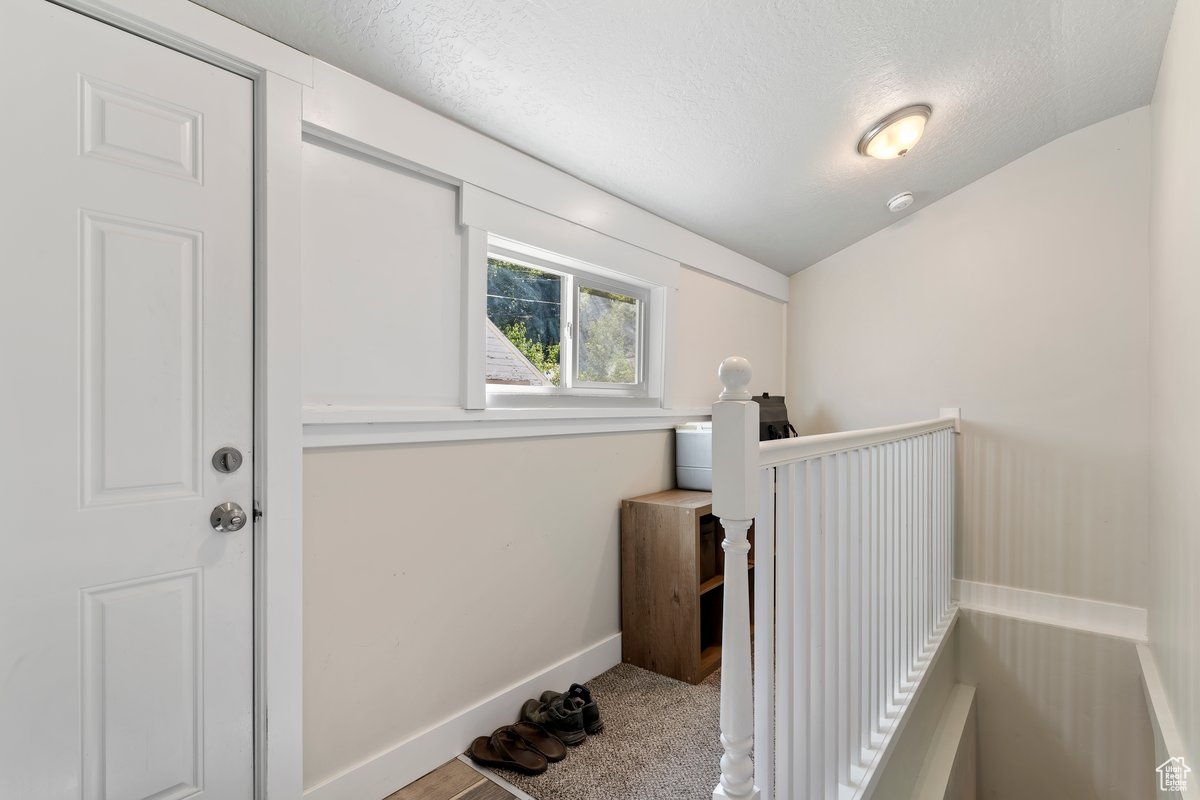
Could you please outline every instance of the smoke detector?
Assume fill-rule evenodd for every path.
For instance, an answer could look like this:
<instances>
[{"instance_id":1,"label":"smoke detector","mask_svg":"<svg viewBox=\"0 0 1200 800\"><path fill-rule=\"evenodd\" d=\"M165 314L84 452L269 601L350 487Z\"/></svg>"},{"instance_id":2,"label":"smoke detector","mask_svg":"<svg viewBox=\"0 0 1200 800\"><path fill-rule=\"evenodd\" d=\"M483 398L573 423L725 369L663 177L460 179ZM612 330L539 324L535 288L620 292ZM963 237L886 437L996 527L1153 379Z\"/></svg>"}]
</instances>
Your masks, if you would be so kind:
<instances>
[{"instance_id":1,"label":"smoke detector","mask_svg":"<svg viewBox=\"0 0 1200 800\"><path fill-rule=\"evenodd\" d=\"M886 204L889 211L893 213L897 213L906 209L914 203L914 195L910 192L902 192L889 199Z\"/></svg>"}]
</instances>

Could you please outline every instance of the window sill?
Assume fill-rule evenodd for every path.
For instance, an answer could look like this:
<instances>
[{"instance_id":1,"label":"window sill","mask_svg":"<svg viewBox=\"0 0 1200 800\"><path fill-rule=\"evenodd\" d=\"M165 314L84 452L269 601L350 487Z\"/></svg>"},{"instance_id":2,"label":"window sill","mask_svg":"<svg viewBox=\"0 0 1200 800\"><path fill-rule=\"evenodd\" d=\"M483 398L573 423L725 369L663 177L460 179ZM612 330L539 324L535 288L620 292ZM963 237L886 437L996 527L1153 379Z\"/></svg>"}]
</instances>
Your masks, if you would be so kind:
<instances>
[{"instance_id":1,"label":"window sill","mask_svg":"<svg viewBox=\"0 0 1200 800\"><path fill-rule=\"evenodd\" d=\"M592 412L603 414L630 412L652 412L661 411L659 398L640 396L574 390L539 393L512 391L487 392L486 397L487 410L505 411L516 410L535 412L541 411Z\"/></svg>"},{"instance_id":2,"label":"window sill","mask_svg":"<svg viewBox=\"0 0 1200 800\"><path fill-rule=\"evenodd\" d=\"M364 446L370 445L575 435L672 429L675 425L709 419L711 408L660 409L656 408L497 408L475 411L449 407L437 408L328 406L305 406L302 412L304 448Z\"/></svg>"}]
</instances>

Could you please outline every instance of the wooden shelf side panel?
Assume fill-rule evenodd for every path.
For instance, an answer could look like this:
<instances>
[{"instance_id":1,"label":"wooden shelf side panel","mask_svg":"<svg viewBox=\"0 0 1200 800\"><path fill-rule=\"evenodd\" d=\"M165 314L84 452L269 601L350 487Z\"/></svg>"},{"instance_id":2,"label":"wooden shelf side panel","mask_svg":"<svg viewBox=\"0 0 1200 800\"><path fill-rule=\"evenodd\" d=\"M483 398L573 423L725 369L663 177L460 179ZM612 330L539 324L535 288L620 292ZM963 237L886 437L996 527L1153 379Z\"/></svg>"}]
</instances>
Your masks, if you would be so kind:
<instances>
[{"instance_id":1,"label":"wooden shelf side panel","mask_svg":"<svg viewBox=\"0 0 1200 800\"><path fill-rule=\"evenodd\" d=\"M623 660L638 666L683 680L695 680L699 657L699 605L696 544L696 509L691 507L625 500L621 510L622 631Z\"/></svg>"}]
</instances>

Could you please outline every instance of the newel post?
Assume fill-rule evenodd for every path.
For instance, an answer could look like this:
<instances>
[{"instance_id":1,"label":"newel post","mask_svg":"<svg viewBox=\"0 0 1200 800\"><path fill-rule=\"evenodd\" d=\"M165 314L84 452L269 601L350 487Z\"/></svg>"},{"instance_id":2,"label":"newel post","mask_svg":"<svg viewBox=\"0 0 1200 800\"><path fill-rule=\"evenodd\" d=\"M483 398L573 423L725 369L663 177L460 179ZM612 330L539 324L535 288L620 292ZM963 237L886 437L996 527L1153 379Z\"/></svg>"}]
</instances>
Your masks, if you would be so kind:
<instances>
[{"instance_id":1,"label":"newel post","mask_svg":"<svg viewBox=\"0 0 1200 800\"><path fill-rule=\"evenodd\" d=\"M722 756L720 781L713 793L714 800L758 800L761 790L754 784L753 749L753 701L748 568L748 531L757 512L758 498L757 479L759 460L759 405L752 400L748 387L752 374L751 364L741 356L724 359L718 371L725 388L713 408L713 514L719 517L726 535L722 545L725 554L720 711Z\"/></svg>"}]
</instances>

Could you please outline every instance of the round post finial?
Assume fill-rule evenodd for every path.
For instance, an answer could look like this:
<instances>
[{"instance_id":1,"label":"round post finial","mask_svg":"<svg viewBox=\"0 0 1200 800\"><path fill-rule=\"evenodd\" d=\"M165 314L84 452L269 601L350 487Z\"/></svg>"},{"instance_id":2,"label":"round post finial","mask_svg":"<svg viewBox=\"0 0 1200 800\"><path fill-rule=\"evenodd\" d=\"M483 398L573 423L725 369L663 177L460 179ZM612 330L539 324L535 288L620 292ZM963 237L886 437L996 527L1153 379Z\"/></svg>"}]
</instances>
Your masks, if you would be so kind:
<instances>
[{"instance_id":1,"label":"round post finial","mask_svg":"<svg viewBox=\"0 0 1200 800\"><path fill-rule=\"evenodd\" d=\"M719 400L749 400L753 398L747 387L753 375L752 367L749 361L743 357L731 356L723 361L719 367L718 374L725 388L719 396Z\"/></svg>"}]
</instances>

